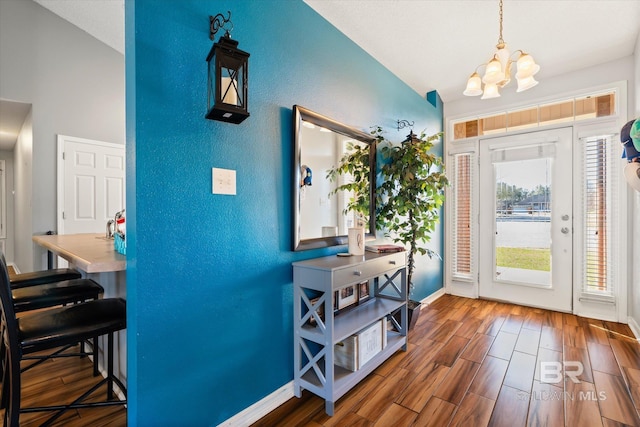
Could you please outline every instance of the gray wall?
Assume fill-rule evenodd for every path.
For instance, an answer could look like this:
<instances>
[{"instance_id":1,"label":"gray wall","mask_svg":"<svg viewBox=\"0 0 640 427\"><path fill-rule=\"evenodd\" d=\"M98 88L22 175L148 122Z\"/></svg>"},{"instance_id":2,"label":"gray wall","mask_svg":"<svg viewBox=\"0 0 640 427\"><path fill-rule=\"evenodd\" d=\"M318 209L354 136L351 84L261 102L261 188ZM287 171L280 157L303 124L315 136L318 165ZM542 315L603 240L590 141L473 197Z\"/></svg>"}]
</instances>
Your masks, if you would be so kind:
<instances>
[{"instance_id":1,"label":"gray wall","mask_svg":"<svg viewBox=\"0 0 640 427\"><path fill-rule=\"evenodd\" d=\"M29 238L32 232L32 210L31 206L32 194L32 149L33 145L32 124L32 112L30 111L23 124L22 128L14 149L14 185L15 189L14 200L14 233L13 237L14 249L14 254L13 261L20 271L25 272L30 264L28 263L32 258L32 245ZM25 260L21 264L20 260Z\"/></svg>"},{"instance_id":2,"label":"gray wall","mask_svg":"<svg viewBox=\"0 0 640 427\"><path fill-rule=\"evenodd\" d=\"M5 160L5 172L6 210L6 216L7 214L6 223L5 254L7 261L12 263L14 254L13 256L14 212L14 199L13 195L14 185L14 165L13 151L0 150L0 160Z\"/></svg>"},{"instance_id":3,"label":"gray wall","mask_svg":"<svg viewBox=\"0 0 640 427\"><path fill-rule=\"evenodd\" d=\"M32 148L26 140L14 155L23 165L15 164L16 186L22 189L21 193L16 192L15 262L23 272L45 267L46 253L31 243L31 236L56 229L56 136L60 134L124 144L125 136L124 89L124 56L31 0L0 0L0 98L8 100L32 104Z\"/></svg>"},{"instance_id":4,"label":"gray wall","mask_svg":"<svg viewBox=\"0 0 640 427\"><path fill-rule=\"evenodd\" d=\"M640 192L634 192L631 203L632 207L631 218L633 218L632 236L633 246L630 253L630 258L632 261L632 266L631 283L629 289L629 315L635 322L635 328L640 324ZM635 73L635 82L631 86L635 86L635 97L634 99L635 107L629 110L630 118L640 118L640 33L636 41L634 61Z\"/></svg>"}]
</instances>

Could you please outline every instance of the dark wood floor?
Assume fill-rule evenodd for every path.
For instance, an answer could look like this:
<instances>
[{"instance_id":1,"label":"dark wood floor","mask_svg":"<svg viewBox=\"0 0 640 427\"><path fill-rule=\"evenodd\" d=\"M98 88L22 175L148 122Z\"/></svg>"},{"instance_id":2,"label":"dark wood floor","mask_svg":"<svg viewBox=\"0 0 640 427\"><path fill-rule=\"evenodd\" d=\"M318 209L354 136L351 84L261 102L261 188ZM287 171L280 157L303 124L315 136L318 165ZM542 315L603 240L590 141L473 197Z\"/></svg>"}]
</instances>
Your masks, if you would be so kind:
<instances>
[{"instance_id":1,"label":"dark wood floor","mask_svg":"<svg viewBox=\"0 0 640 427\"><path fill-rule=\"evenodd\" d=\"M423 310L416 326L409 334L408 352L398 352L336 403L334 417L324 414L324 401L306 390L301 399L293 398L258 422L254 426L510 426L640 426L640 345L627 325L582 318L572 315L502 303L468 299L445 295ZM541 362L564 362L567 366L562 379L553 382L554 372L546 368L541 382Z\"/></svg>"},{"instance_id":2,"label":"dark wood floor","mask_svg":"<svg viewBox=\"0 0 640 427\"><path fill-rule=\"evenodd\" d=\"M422 311L416 327L409 335L409 350L395 355L336 403L334 417L324 414L324 401L306 391L301 399L294 398L255 424L259 426L479 426L490 425L519 426L640 426L640 346L626 325L581 318L571 315L513 305L454 297L447 294ZM70 400L99 379L93 378L90 360L71 358L50 361L24 374L23 401L25 405L38 405ZM126 426L126 408L70 410L54 426ZM575 384L569 378L554 384L540 382L540 363L544 362L579 361L585 368ZM20 426L35 426L43 421L44 414L22 414ZM576 367L570 364L568 371L575 371Z\"/></svg>"},{"instance_id":3,"label":"dark wood floor","mask_svg":"<svg viewBox=\"0 0 640 427\"><path fill-rule=\"evenodd\" d=\"M68 404L81 395L93 385L98 383L103 377L93 377L92 362L87 358L78 358L74 357L51 360L25 372L22 376L22 405L27 407L34 406ZM80 409L68 411L52 424L54 426L75 427L96 426L122 427L127 426L126 409L121 405L113 407ZM37 426L44 422L52 413L21 414L20 427L26 427ZM102 386L89 401L104 400L106 395L106 386ZM0 410L0 420L4 414L4 410ZM23 361L23 365L29 362Z\"/></svg>"}]
</instances>

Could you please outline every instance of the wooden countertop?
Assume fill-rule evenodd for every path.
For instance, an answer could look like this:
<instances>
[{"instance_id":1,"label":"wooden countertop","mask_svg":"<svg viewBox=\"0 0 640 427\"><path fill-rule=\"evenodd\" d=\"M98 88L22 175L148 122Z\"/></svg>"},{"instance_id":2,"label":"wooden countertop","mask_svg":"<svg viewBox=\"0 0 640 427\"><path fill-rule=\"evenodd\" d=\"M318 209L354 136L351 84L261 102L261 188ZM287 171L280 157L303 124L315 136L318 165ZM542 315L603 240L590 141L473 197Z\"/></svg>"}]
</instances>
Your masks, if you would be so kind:
<instances>
[{"instance_id":1,"label":"wooden countertop","mask_svg":"<svg viewBox=\"0 0 640 427\"><path fill-rule=\"evenodd\" d=\"M70 235L43 235L33 236L32 239L35 243L47 249L66 260L75 267L88 273L109 272L121 271L126 270L126 257L114 250L114 241L105 239L104 234L72 234Z\"/></svg>"}]
</instances>

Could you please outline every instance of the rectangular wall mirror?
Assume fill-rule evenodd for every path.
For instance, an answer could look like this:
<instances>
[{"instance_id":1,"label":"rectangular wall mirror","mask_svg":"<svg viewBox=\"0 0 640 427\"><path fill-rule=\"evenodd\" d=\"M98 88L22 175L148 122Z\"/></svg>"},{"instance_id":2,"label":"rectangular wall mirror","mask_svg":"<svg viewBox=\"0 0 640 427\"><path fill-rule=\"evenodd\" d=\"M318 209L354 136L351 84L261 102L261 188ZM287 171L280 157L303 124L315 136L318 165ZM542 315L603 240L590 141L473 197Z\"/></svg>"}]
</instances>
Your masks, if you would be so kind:
<instances>
[{"instance_id":1,"label":"rectangular wall mirror","mask_svg":"<svg viewBox=\"0 0 640 427\"><path fill-rule=\"evenodd\" d=\"M375 239L375 199L374 195L375 177L376 140L373 136L297 105L293 106L294 158L292 186L293 202L293 250L298 251L347 244L348 228L356 226L359 220L353 212L345 212L346 205L353 195L345 192L331 193L349 177L343 176L333 182L327 178L327 172L336 166L352 144L365 144L369 146L369 154L370 170L374 176L369 176L369 215L364 226L367 239Z\"/></svg>"}]
</instances>

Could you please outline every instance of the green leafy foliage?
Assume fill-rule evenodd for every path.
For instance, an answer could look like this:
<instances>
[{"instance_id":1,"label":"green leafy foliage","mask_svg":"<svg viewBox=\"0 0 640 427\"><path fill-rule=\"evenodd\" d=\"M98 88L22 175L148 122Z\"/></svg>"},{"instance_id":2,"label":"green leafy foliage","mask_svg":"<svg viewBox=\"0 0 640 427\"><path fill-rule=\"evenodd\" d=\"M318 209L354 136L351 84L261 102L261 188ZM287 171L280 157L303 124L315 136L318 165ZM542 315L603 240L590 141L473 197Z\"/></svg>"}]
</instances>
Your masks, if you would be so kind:
<instances>
[{"instance_id":1,"label":"green leafy foliage","mask_svg":"<svg viewBox=\"0 0 640 427\"><path fill-rule=\"evenodd\" d=\"M337 166L329 170L326 177L331 181L337 181L340 175L350 177L346 182L336 187L328 196L344 191L349 192L353 194L343 212L345 214L350 211L355 212L360 221L363 225L369 223L370 205L370 188L369 184L370 168L370 156L369 145L364 143L356 144L349 142L347 146L346 154L340 160Z\"/></svg>"},{"instance_id":2,"label":"green leafy foliage","mask_svg":"<svg viewBox=\"0 0 640 427\"><path fill-rule=\"evenodd\" d=\"M435 143L440 140L442 133L427 136L423 133L418 137L411 133L407 139L399 145L393 145L385 141L381 134L382 130L378 127L375 132L377 140L385 143L380 150L386 161L381 169L382 183L376 190L376 227L381 230L396 243L401 243L408 248L408 281L411 285L415 264L415 254L440 257L439 255L426 247L439 221L440 209L444 202L444 190L448 183L444 170L442 159L431 151Z\"/></svg>"},{"instance_id":3,"label":"green leafy foliage","mask_svg":"<svg viewBox=\"0 0 640 427\"><path fill-rule=\"evenodd\" d=\"M371 132L376 139L385 162L380 169L381 183L376 189L376 229L384 231L386 236L408 248L408 281L411 286L416 254L440 257L426 246L439 221L440 208L444 202L444 189L448 184L442 159L431 151L435 143L440 140L442 133L427 136L423 133L418 137L412 133L408 139L399 145L393 145L384 138L382 128L376 125ZM353 192L354 196L350 200L344 213L350 210L359 214L366 224L369 214L369 182L370 162L368 145L353 145L349 147L337 166L328 171L327 178L335 182L340 175L351 176L352 180L338 186L331 194L346 191Z\"/></svg>"}]
</instances>

